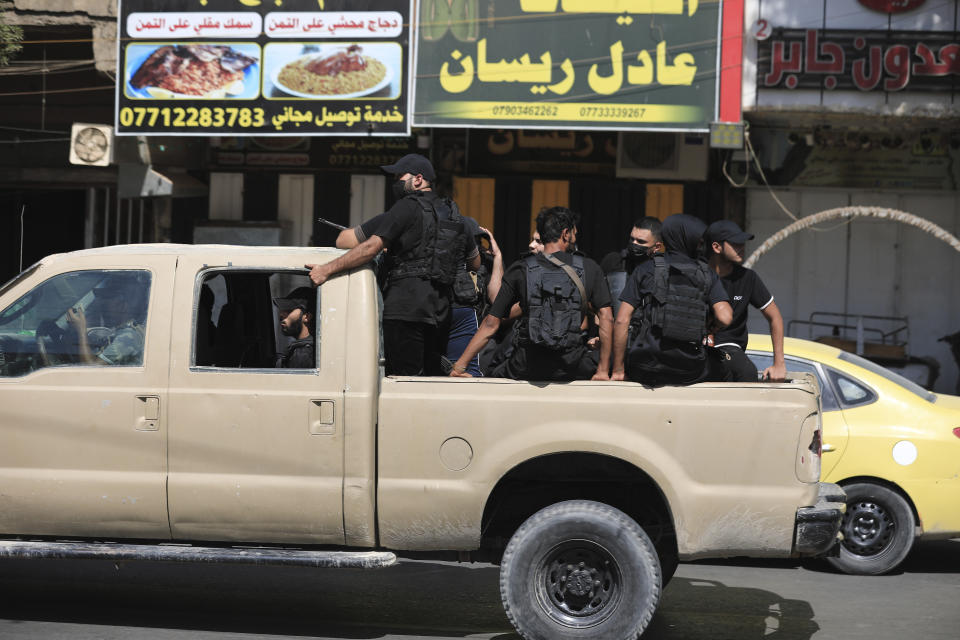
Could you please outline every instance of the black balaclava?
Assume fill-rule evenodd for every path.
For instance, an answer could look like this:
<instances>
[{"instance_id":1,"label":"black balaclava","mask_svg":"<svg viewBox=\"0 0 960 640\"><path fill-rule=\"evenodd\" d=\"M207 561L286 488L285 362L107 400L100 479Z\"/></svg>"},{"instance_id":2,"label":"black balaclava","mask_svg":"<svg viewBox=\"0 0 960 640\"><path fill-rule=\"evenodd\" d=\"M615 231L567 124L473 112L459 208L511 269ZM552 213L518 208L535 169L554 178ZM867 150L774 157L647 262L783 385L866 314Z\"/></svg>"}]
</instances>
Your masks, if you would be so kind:
<instances>
[{"instance_id":1,"label":"black balaclava","mask_svg":"<svg viewBox=\"0 0 960 640\"><path fill-rule=\"evenodd\" d=\"M691 259L697 259L699 255L699 244L706 229L707 225L698 218L685 214L676 214L667 217L663 222L661 236L666 252L668 256L680 256Z\"/></svg>"}]
</instances>

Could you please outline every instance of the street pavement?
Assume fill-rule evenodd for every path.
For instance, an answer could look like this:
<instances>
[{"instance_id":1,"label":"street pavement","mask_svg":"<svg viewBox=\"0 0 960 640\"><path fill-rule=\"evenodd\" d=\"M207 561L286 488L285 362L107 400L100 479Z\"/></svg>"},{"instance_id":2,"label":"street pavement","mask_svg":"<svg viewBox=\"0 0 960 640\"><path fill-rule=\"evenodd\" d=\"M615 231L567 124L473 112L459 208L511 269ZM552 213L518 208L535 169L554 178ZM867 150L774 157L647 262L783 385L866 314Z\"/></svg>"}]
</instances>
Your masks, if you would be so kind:
<instances>
[{"instance_id":1,"label":"street pavement","mask_svg":"<svg viewBox=\"0 0 960 640\"><path fill-rule=\"evenodd\" d=\"M498 592L498 568L491 565L405 560L397 567L374 571L198 565L74 560L4 561L0 561L0 640L196 640L307 638L321 639L448 640L466 638L517 640L502 610ZM836 574L821 566L782 560L737 560L682 564L663 594L660 606L643 640L900 640L904 639L955 640L960 637L960 539L921 544L901 571L891 576L859 577Z\"/></svg>"}]
</instances>

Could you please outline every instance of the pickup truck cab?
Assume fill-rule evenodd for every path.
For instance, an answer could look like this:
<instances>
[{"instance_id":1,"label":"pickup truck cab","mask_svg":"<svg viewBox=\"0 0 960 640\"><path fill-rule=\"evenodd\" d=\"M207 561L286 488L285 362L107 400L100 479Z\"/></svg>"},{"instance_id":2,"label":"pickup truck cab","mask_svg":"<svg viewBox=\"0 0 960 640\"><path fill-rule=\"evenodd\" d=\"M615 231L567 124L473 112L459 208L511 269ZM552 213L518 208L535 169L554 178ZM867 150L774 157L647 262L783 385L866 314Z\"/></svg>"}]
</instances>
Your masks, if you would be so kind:
<instances>
[{"instance_id":1,"label":"pickup truck cab","mask_svg":"<svg viewBox=\"0 0 960 640\"><path fill-rule=\"evenodd\" d=\"M501 563L502 598L509 617L524 638L633 638L643 632L679 559L738 556L791 557L822 554L834 547L844 506L841 489L821 483L818 390L811 376L779 384L707 384L652 389L628 382L541 383L488 378L383 377L380 358L377 284L369 267L336 276L316 290L316 367L293 369L275 366L288 338L280 333L275 298L309 282L303 264L327 261L342 253L334 249L133 244L46 257L0 290L0 557L99 557L377 567L395 563L395 552L451 552Z\"/></svg>"}]
</instances>

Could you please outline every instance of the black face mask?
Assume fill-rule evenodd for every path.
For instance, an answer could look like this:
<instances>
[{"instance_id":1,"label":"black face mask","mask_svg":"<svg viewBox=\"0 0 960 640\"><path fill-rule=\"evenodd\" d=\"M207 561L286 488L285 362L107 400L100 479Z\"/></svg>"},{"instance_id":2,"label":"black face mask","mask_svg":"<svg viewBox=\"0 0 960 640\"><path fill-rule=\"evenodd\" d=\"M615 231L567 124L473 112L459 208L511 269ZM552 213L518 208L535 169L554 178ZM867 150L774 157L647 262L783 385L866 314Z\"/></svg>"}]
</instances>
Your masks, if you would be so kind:
<instances>
[{"instance_id":1,"label":"black face mask","mask_svg":"<svg viewBox=\"0 0 960 640\"><path fill-rule=\"evenodd\" d=\"M393 197L398 200L402 198L408 193L405 181L400 178L391 185L392 193Z\"/></svg>"},{"instance_id":2,"label":"black face mask","mask_svg":"<svg viewBox=\"0 0 960 640\"><path fill-rule=\"evenodd\" d=\"M626 251L625 258L630 260L639 262L648 259L650 256L648 248L635 243L631 243L627 246Z\"/></svg>"}]
</instances>

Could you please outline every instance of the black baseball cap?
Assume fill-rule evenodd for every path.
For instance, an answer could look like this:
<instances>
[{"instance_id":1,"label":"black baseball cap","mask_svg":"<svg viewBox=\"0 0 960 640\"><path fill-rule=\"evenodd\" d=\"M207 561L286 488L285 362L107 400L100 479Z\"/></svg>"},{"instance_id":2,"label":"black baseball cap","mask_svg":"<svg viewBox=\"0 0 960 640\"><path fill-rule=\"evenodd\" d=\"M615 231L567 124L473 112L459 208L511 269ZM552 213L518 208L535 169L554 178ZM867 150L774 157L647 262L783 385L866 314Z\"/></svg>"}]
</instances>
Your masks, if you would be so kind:
<instances>
[{"instance_id":1,"label":"black baseball cap","mask_svg":"<svg viewBox=\"0 0 960 640\"><path fill-rule=\"evenodd\" d=\"M734 244L743 244L750 240L754 240L754 235L743 231L736 223L730 220L720 220L710 224L704 234L705 241L709 245L715 242L722 244L725 241Z\"/></svg>"},{"instance_id":2,"label":"black baseball cap","mask_svg":"<svg viewBox=\"0 0 960 640\"><path fill-rule=\"evenodd\" d=\"M309 302L315 299L315 292L312 287L304 286L296 288L283 297L274 298L274 301L280 311L284 313L288 313L294 309L299 308L309 311L313 305Z\"/></svg>"},{"instance_id":3,"label":"black baseball cap","mask_svg":"<svg viewBox=\"0 0 960 640\"><path fill-rule=\"evenodd\" d=\"M425 156L418 154L407 154L391 165L384 165L379 168L390 174L397 175L402 175L408 173L415 175L419 174L432 183L436 178L434 169L430 161Z\"/></svg>"}]
</instances>

